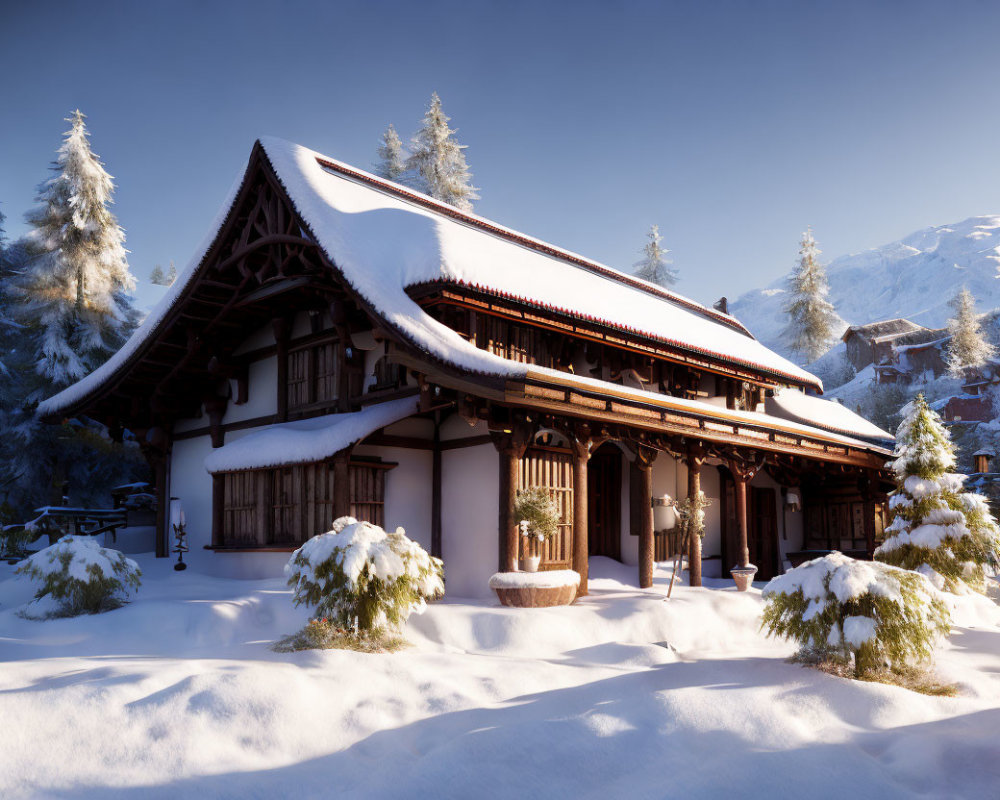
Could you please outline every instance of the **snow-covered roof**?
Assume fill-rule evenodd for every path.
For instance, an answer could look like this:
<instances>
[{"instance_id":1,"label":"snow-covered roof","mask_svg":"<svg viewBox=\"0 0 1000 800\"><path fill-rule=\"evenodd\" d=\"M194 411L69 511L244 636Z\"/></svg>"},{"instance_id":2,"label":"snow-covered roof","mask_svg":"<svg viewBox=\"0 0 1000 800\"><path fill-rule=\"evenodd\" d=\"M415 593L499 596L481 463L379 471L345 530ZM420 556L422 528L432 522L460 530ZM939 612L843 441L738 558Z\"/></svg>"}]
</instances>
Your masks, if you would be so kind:
<instances>
[{"instance_id":1,"label":"snow-covered roof","mask_svg":"<svg viewBox=\"0 0 1000 800\"><path fill-rule=\"evenodd\" d=\"M526 367L499 359L465 341L456 332L427 315L407 293L408 288L438 282L458 284L593 321L773 376L780 381L822 387L818 378L762 345L734 318L570 252L472 215L284 140L265 137L259 142L291 201L320 246L353 289L414 345L443 361L477 373L507 375ZM204 244L170 290L128 343L98 370L39 406L41 416L55 414L86 398L135 356L194 278L227 215L241 185L238 180Z\"/></svg>"},{"instance_id":2,"label":"snow-covered roof","mask_svg":"<svg viewBox=\"0 0 1000 800\"><path fill-rule=\"evenodd\" d=\"M766 398L765 409L770 415L853 437L884 442L893 440L893 436L839 403L808 395L796 390L789 389L776 391L774 397Z\"/></svg>"},{"instance_id":3,"label":"snow-covered roof","mask_svg":"<svg viewBox=\"0 0 1000 800\"><path fill-rule=\"evenodd\" d=\"M996 452L992 446L985 446L973 453L973 456L985 456L991 458L996 457Z\"/></svg>"},{"instance_id":4,"label":"snow-covered roof","mask_svg":"<svg viewBox=\"0 0 1000 800\"><path fill-rule=\"evenodd\" d=\"M330 457L381 428L410 416L418 411L418 402L413 396L369 406L358 412L327 415L303 420L276 424L253 432L213 450L205 459L204 466L211 473L283 466L320 461Z\"/></svg>"},{"instance_id":5,"label":"snow-covered roof","mask_svg":"<svg viewBox=\"0 0 1000 800\"><path fill-rule=\"evenodd\" d=\"M853 325L847 328L842 337L845 342L851 335L859 335L872 341L878 339L889 338L905 334L926 330L924 326L902 318L883 320L861 325Z\"/></svg>"}]
</instances>

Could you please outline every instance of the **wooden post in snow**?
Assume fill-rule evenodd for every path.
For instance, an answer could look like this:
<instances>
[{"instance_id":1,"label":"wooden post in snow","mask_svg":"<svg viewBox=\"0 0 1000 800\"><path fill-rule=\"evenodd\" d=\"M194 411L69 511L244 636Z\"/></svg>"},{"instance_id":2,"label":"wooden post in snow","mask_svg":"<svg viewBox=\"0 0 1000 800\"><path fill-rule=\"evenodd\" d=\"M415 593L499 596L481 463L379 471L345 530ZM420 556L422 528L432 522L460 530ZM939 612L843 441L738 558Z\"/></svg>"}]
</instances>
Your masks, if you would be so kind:
<instances>
[{"instance_id":1,"label":"wooden post in snow","mask_svg":"<svg viewBox=\"0 0 1000 800\"><path fill-rule=\"evenodd\" d=\"M637 444L636 465L641 482L639 491L635 496L636 502L640 503L641 525L639 535L639 588L651 588L653 584L654 554L654 539L652 497L652 466L657 452L647 445Z\"/></svg>"},{"instance_id":2,"label":"wooden post in snow","mask_svg":"<svg viewBox=\"0 0 1000 800\"><path fill-rule=\"evenodd\" d=\"M685 459L688 477L687 496L693 503L701 492L700 483L700 476L701 468L705 458L705 452L699 443L689 442ZM689 581L691 587L702 586L702 538L690 532L688 537Z\"/></svg>"},{"instance_id":3,"label":"wooden post in snow","mask_svg":"<svg viewBox=\"0 0 1000 800\"><path fill-rule=\"evenodd\" d=\"M510 572L516 569L518 550L518 521L513 519L519 475L519 462L531 440L532 432L526 423L513 423L506 427L491 431L491 438L499 454L499 502L498 525L498 570Z\"/></svg>"},{"instance_id":4,"label":"wooden post in snow","mask_svg":"<svg viewBox=\"0 0 1000 800\"><path fill-rule=\"evenodd\" d=\"M573 454L573 534L572 569L580 575L580 582L576 596L586 596L588 592L589 564L588 493L588 464L591 441L588 435L584 434L579 436L573 436L570 441Z\"/></svg>"}]
</instances>

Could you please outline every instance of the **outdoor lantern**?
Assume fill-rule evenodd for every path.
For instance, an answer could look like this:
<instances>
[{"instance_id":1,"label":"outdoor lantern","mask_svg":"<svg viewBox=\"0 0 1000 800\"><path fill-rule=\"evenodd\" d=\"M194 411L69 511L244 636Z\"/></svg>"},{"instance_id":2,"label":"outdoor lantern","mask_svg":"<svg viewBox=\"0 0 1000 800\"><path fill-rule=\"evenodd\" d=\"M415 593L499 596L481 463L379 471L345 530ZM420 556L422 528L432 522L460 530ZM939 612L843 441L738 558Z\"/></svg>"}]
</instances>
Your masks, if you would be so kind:
<instances>
[{"instance_id":1,"label":"outdoor lantern","mask_svg":"<svg viewBox=\"0 0 1000 800\"><path fill-rule=\"evenodd\" d=\"M671 530L675 528L677 521L677 514L675 501L668 495L664 495L659 497L653 497L651 501L653 509L653 527L655 531Z\"/></svg>"},{"instance_id":2,"label":"outdoor lantern","mask_svg":"<svg viewBox=\"0 0 1000 800\"><path fill-rule=\"evenodd\" d=\"M174 567L175 571L181 571L185 570L187 566L183 561L183 556L189 549L186 539L185 515L179 498L171 498L169 509L170 525L173 531L175 541L175 545L173 549L178 555L178 560Z\"/></svg>"},{"instance_id":3,"label":"outdoor lantern","mask_svg":"<svg viewBox=\"0 0 1000 800\"><path fill-rule=\"evenodd\" d=\"M788 510L795 511L799 511L801 508L801 499L797 489L788 489L786 495L785 502L785 506Z\"/></svg>"},{"instance_id":4,"label":"outdoor lantern","mask_svg":"<svg viewBox=\"0 0 1000 800\"><path fill-rule=\"evenodd\" d=\"M177 498L170 498L170 517L169 521L172 528L175 528L184 526L186 522L181 500Z\"/></svg>"}]
</instances>

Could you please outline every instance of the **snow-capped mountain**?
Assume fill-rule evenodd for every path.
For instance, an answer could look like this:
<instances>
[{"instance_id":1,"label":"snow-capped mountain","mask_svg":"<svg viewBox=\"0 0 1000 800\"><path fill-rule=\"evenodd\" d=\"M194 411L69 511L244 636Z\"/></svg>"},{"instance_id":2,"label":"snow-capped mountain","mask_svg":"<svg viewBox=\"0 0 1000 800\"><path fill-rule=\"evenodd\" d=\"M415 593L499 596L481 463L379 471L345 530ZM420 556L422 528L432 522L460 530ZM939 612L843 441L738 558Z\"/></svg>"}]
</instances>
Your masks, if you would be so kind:
<instances>
[{"instance_id":1,"label":"snow-capped mountain","mask_svg":"<svg viewBox=\"0 0 1000 800\"><path fill-rule=\"evenodd\" d=\"M870 250L837 258L828 265L830 300L847 324L862 324L894 317L903 317L929 327L943 327L952 313L948 303L963 285L974 294L979 310L984 311L1000 306L1000 216L977 216L958 223L924 229L895 242ZM731 304L730 309L762 342L781 351L780 334L787 321L783 308L787 298L786 278L782 277L764 288L748 292Z\"/></svg>"}]
</instances>

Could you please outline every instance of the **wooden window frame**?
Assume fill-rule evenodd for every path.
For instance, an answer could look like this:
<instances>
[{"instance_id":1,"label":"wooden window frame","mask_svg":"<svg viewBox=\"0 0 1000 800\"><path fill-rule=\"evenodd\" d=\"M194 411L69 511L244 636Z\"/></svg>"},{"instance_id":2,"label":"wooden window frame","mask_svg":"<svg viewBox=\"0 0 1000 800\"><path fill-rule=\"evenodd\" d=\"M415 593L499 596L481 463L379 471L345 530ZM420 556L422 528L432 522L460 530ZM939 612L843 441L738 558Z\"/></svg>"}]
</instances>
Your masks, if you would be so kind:
<instances>
[{"instance_id":1,"label":"wooden window frame","mask_svg":"<svg viewBox=\"0 0 1000 800\"><path fill-rule=\"evenodd\" d=\"M217 473L222 482L221 511L212 510L222 520L221 540L209 548L222 551L292 551L313 536L328 530L333 518L333 465L329 460L281 467ZM352 458L349 464L350 498L350 515L384 527L386 473L396 467L398 463L364 458ZM230 506L230 499L238 493L238 504Z\"/></svg>"}]
</instances>

